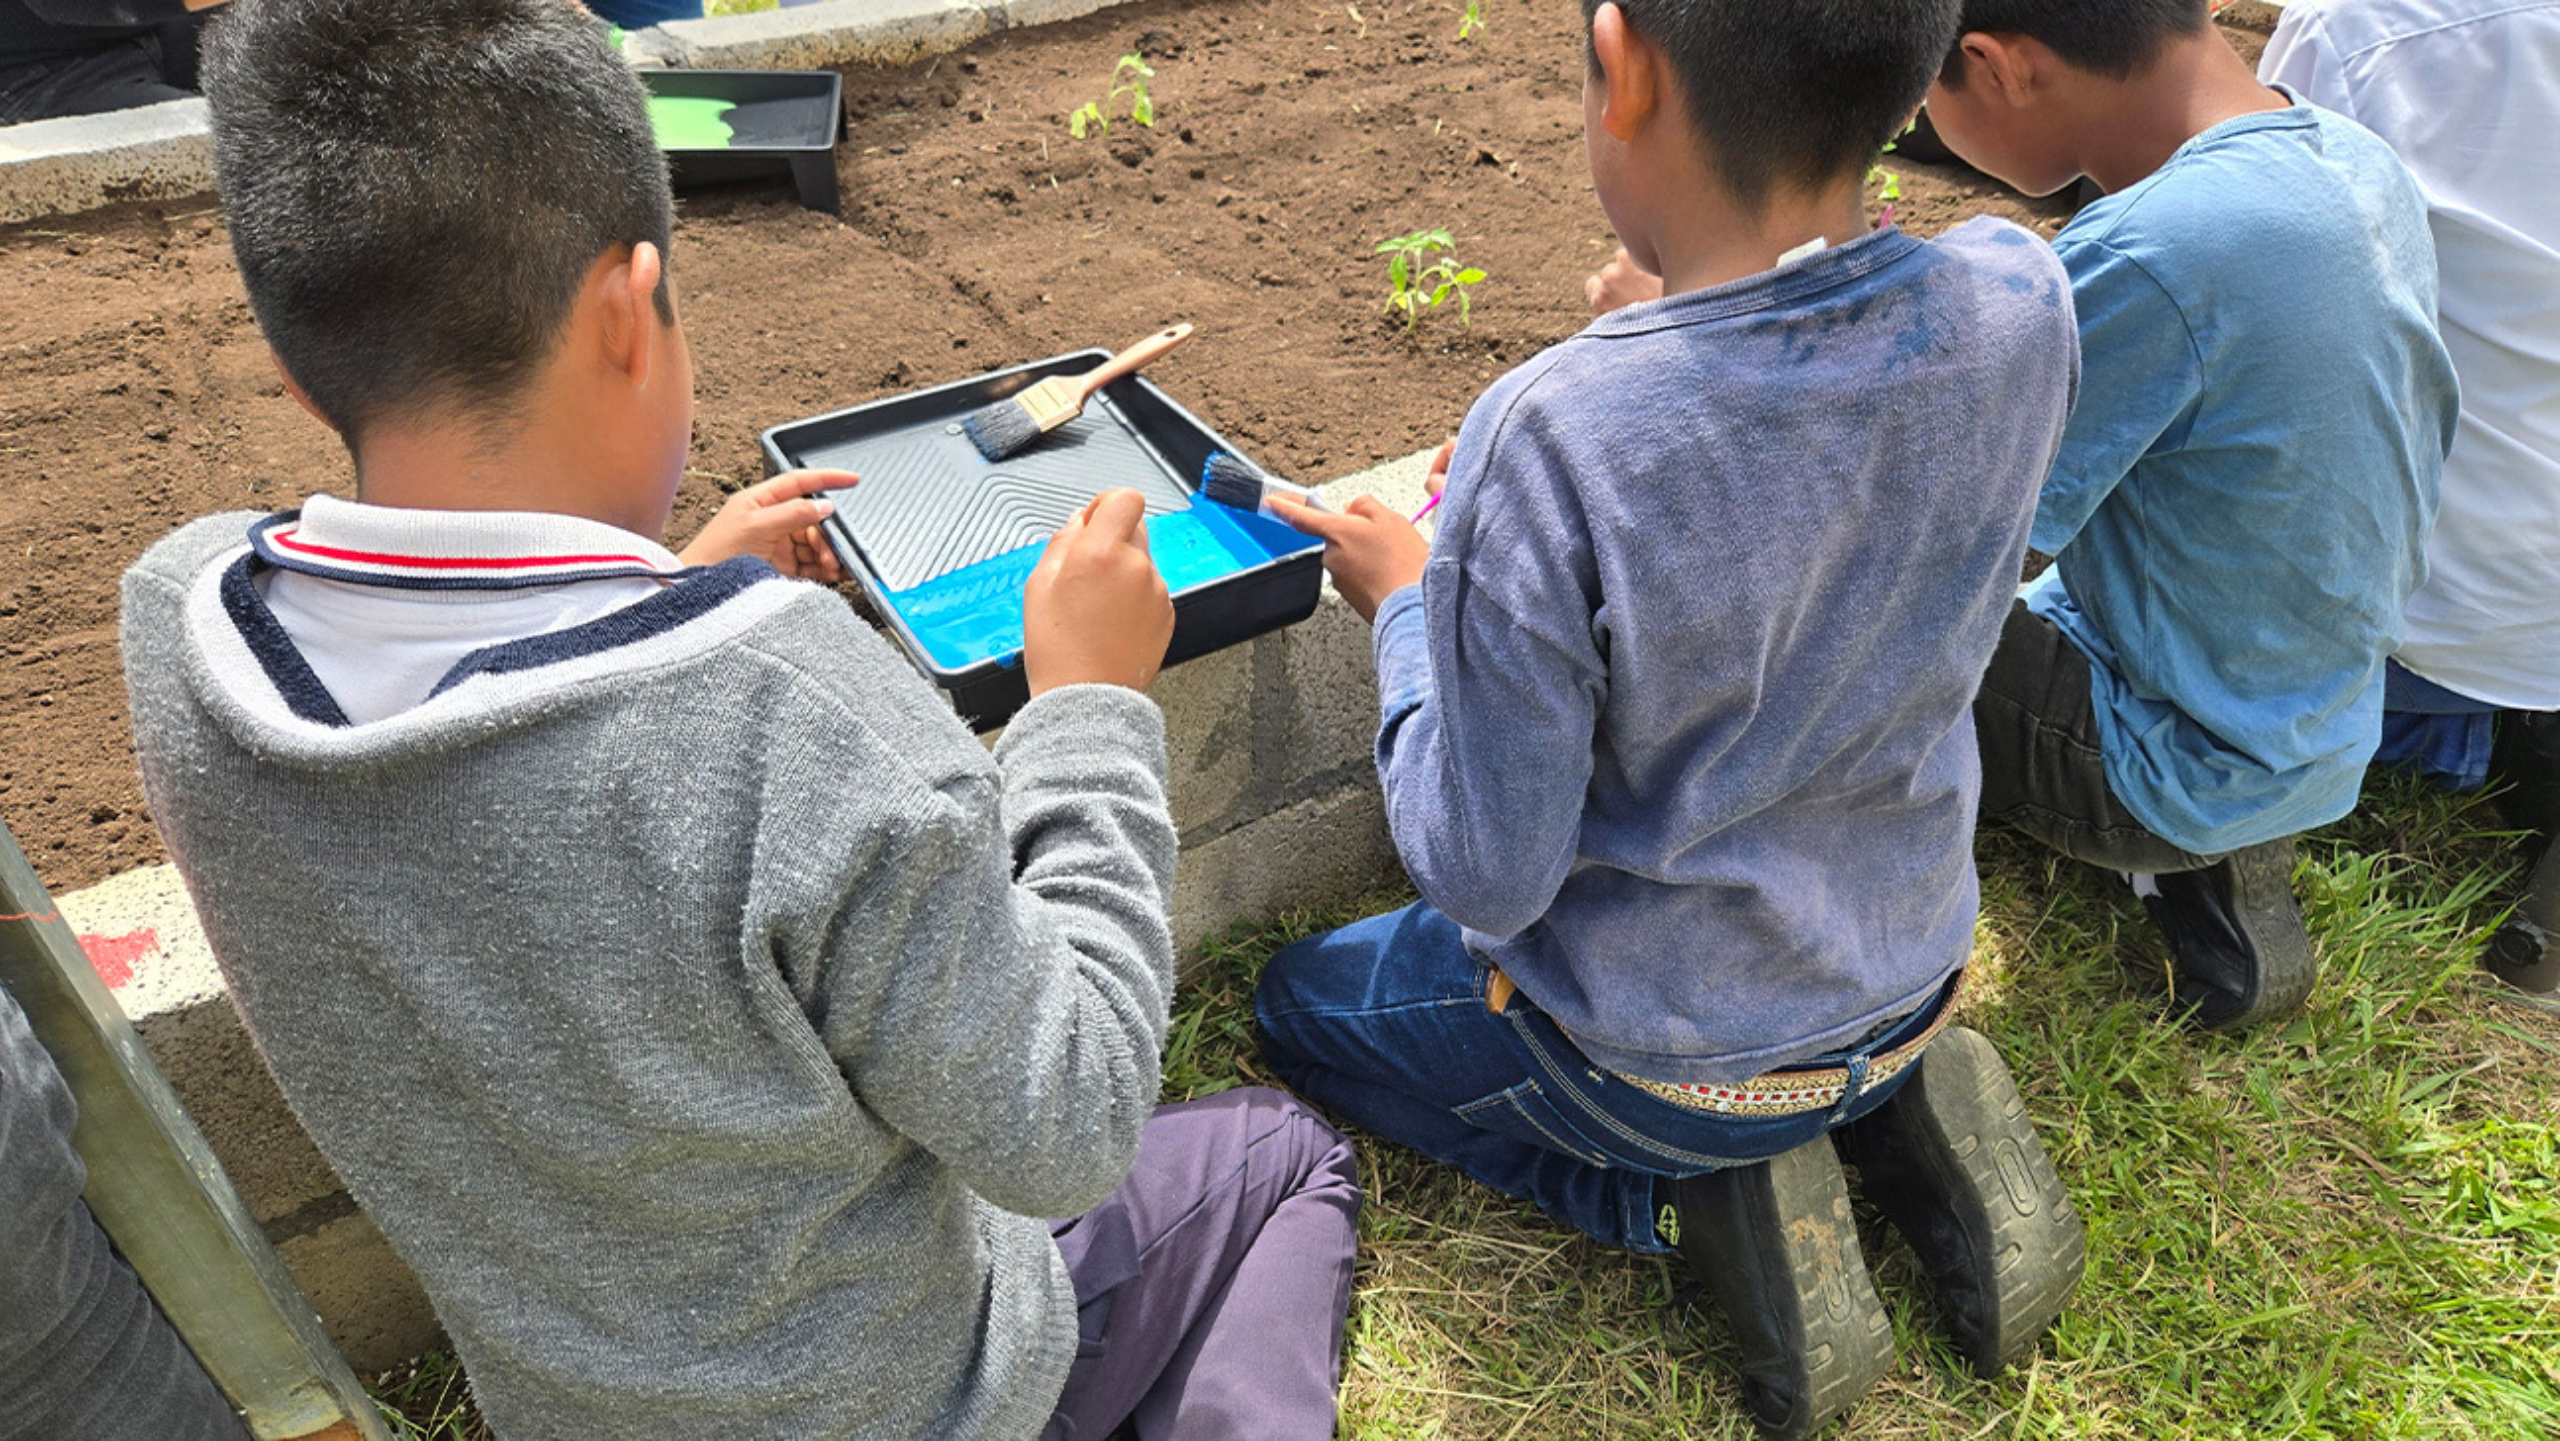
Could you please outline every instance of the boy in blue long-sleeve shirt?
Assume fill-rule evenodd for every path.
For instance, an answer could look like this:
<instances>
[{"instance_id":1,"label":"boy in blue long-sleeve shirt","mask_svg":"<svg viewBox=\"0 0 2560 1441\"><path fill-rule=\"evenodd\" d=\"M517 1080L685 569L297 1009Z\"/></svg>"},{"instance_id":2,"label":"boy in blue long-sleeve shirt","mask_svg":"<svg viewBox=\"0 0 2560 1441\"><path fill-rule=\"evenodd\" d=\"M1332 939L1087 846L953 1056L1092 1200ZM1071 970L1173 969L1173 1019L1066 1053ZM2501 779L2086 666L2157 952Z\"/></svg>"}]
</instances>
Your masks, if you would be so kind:
<instances>
[{"instance_id":1,"label":"boy in blue long-sleeve shirt","mask_svg":"<svg viewBox=\"0 0 2560 1441\"><path fill-rule=\"evenodd\" d=\"M1971 846L1980 770L1967 712L2019 572L2033 496L2062 434L2076 361L2066 277L2034 236L1986 219L1930 245L1864 219L1862 176L1917 103L1955 34L1953 2L1844 0L1772 8L1730 0L1631 0L1592 6L1586 114L1596 189L1623 241L1670 294L1606 318L1501 381L1474 407L1457 442L1436 542L1375 504L1285 514L1325 540L1337 586L1375 625L1383 710L1377 757L1394 834L1424 903L1296 946L1272 960L1256 998L1265 1051L1291 1086L1364 1127L1443 1159L1616 1247L1684 1253L1734 1324L1755 1416L1775 1435L1800 1435L1845 1408L1891 1359L1891 1336L1858 1252L1830 1134L1841 1129L1871 1191L1921 1247L1975 1364L1994 1373L2049 1325L2080 1271L2080 1229L1988 1043L1942 1026L1978 910ZM1958 1157L2017 1156L2022 1212Z\"/></svg>"},{"instance_id":2,"label":"boy in blue long-sleeve shirt","mask_svg":"<svg viewBox=\"0 0 2560 1441\"><path fill-rule=\"evenodd\" d=\"M2348 813L2381 735L2386 666L2416 585L2459 404L2449 358L2436 330L2437 273L2422 192L2384 143L2358 125L2262 85L2212 27L2204 0L1967 0L1963 35L1929 101L1937 132L1958 155L2030 193L2051 193L2087 174L2107 188L2054 242L2072 280L2085 361L2084 392L2038 506L2032 543L2058 561L2012 612L1976 713L1985 762L1985 812L2081 860L2130 874L2171 942L2179 1007L2210 1028L2290 1014L2314 986L2316 963L2289 885L2293 835Z\"/></svg>"}]
</instances>

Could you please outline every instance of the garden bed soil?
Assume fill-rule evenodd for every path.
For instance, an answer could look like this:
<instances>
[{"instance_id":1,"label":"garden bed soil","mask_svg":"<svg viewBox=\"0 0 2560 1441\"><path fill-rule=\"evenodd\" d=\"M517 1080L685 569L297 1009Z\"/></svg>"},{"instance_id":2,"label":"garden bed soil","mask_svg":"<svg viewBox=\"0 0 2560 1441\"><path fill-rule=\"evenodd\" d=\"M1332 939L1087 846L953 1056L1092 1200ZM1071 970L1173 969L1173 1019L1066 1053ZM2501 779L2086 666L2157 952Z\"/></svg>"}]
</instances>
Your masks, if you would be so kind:
<instances>
[{"instance_id":1,"label":"garden bed soil","mask_svg":"<svg viewBox=\"0 0 2560 1441\"><path fill-rule=\"evenodd\" d=\"M1577 7L1562 0L1484 0L1485 29L1457 42L1461 0L1326 5L1307 0L1150 0L893 70L847 74L842 221L801 209L783 182L688 195L671 261L699 375L697 446L673 530L687 535L727 492L760 476L760 429L911 388L1089 345L1120 346L1171 320L1196 321L1202 334L1154 376L1180 401L1279 472L1315 481L1422 448L1449 433L1487 382L1586 323L1581 281L1614 247L1583 168ZM344 452L282 392L244 299L215 201L209 197L0 228L0 728L0 812L57 891L163 859L134 772L115 635L118 576L147 546L190 517L226 509L280 509L315 491L349 491ZM1486 269L1470 326L1436 313L1409 336L1386 320L1378 239L1435 226L1454 231L1463 262ZM2019 198L1966 171L1904 164L1901 222L1924 235L1985 212L2052 234L2068 210ZM1063 117L1102 92L1117 56L1138 49L1154 67L1158 123L1075 142Z\"/></svg>"}]
</instances>

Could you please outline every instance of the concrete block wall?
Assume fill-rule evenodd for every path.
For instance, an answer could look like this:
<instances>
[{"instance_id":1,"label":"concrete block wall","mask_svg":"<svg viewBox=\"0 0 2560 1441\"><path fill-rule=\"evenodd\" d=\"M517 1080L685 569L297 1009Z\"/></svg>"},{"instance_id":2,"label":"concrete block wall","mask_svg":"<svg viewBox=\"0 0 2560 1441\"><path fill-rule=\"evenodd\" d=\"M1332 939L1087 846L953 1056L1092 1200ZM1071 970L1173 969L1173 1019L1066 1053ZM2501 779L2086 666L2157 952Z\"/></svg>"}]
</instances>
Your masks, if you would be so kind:
<instances>
[{"instance_id":1,"label":"concrete block wall","mask_svg":"<svg viewBox=\"0 0 2560 1441\"><path fill-rule=\"evenodd\" d=\"M1401 878L1384 823L1371 757L1377 702L1368 629L1329 588L1309 621L1166 672L1152 692L1167 714L1172 808L1183 844L1173 911L1177 943L1188 957L1204 940L1289 909L1347 902ZM385 1368L438 1344L440 1330L419 1286L292 1117L231 1004L196 914L173 868L157 865L59 898L62 913L338 1343L360 1370ZM1410 511L1421 503L1426 453L1349 478L1326 489L1333 505L1367 492Z\"/></svg>"}]
</instances>

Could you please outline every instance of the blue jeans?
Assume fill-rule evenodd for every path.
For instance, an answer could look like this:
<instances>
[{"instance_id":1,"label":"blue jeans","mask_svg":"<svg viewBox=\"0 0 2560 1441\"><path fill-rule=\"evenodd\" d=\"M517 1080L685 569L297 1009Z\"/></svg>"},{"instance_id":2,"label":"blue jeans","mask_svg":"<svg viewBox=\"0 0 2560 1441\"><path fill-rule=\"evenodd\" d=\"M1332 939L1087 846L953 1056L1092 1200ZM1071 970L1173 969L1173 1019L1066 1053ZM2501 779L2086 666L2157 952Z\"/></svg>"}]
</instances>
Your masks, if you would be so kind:
<instances>
[{"instance_id":1,"label":"blue jeans","mask_svg":"<svg viewBox=\"0 0 2560 1441\"><path fill-rule=\"evenodd\" d=\"M1425 903L1292 944L1272 959L1258 984L1255 1006L1262 1051L1288 1086L1335 1116L1452 1166L1499 1192L1530 1200L1557 1220L1613 1247L1650 1254L1668 1251L1656 1233L1655 1178L1687 1176L1762 1161L1799 1147L1883 1104L1913 1072L1911 1068L1829 1110L1779 1117L1726 1116L1672 1105L1593 1063L1527 996L1515 993L1499 1016L1485 1002L1491 969L1465 947L1459 927ZM1866 1060L1924 1029L1945 1001L1943 997L1856 1050L1807 1061L1806 1067L1848 1067L1862 1075Z\"/></svg>"},{"instance_id":2,"label":"blue jeans","mask_svg":"<svg viewBox=\"0 0 2560 1441\"><path fill-rule=\"evenodd\" d=\"M2487 782L2494 748L2497 707L2424 679L2392 660L2386 663L2386 693L2382 740L2373 764L2382 767L2414 771L2457 793L2475 790Z\"/></svg>"}]
</instances>

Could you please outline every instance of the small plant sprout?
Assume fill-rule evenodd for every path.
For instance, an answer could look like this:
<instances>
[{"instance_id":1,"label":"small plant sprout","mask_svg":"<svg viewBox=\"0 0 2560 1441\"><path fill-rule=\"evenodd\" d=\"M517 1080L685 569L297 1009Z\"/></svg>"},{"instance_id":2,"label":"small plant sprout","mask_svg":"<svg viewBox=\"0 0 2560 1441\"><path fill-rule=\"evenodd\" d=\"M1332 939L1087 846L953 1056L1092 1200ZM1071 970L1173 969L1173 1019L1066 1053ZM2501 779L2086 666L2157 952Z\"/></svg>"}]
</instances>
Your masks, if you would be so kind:
<instances>
[{"instance_id":1,"label":"small plant sprout","mask_svg":"<svg viewBox=\"0 0 2560 1441\"><path fill-rule=\"evenodd\" d=\"M1872 184L1880 183L1879 199L1885 203L1888 209L1881 223L1891 223L1890 207L1903 199L1899 173L1880 164L1871 168L1866 179Z\"/></svg>"},{"instance_id":2,"label":"small plant sprout","mask_svg":"<svg viewBox=\"0 0 2560 1441\"><path fill-rule=\"evenodd\" d=\"M1093 130L1108 134L1119 100L1124 94L1130 97L1129 118L1141 126L1152 128L1155 121L1155 107L1146 85L1156 74L1140 54L1133 53L1121 56L1112 71L1110 88L1101 102L1088 102L1069 114L1068 123L1072 137L1081 141Z\"/></svg>"},{"instance_id":3,"label":"small plant sprout","mask_svg":"<svg viewBox=\"0 0 2560 1441\"><path fill-rule=\"evenodd\" d=\"M1454 241L1448 229L1426 230L1380 242L1373 253L1388 256L1391 291L1384 308L1388 314L1402 314L1406 331L1415 329L1424 311L1436 308L1453 296L1460 302L1462 324L1471 324L1470 288L1488 278L1482 269L1458 266L1454 257Z\"/></svg>"},{"instance_id":4,"label":"small plant sprout","mask_svg":"<svg viewBox=\"0 0 2560 1441\"><path fill-rule=\"evenodd\" d=\"M1879 163L1871 167L1866 178L1869 184L1880 184L1879 198L1883 203L1881 212L1875 224L1877 230L1894 223L1897 205L1903 198L1900 174ZM1891 155L1898 147L1898 143L1890 142L1884 148L1883 154ZM1901 133L1908 134L1917 127L1916 117Z\"/></svg>"},{"instance_id":5,"label":"small plant sprout","mask_svg":"<svg viewBox=\"0 0 2560 1441\"><path fill-rule=\"evenodd\" d=\"M1482 12L1482 0L1467 0L1457 38L1461 41L1468 40L1485 27Z\"/></svg>"}]
</instances>

